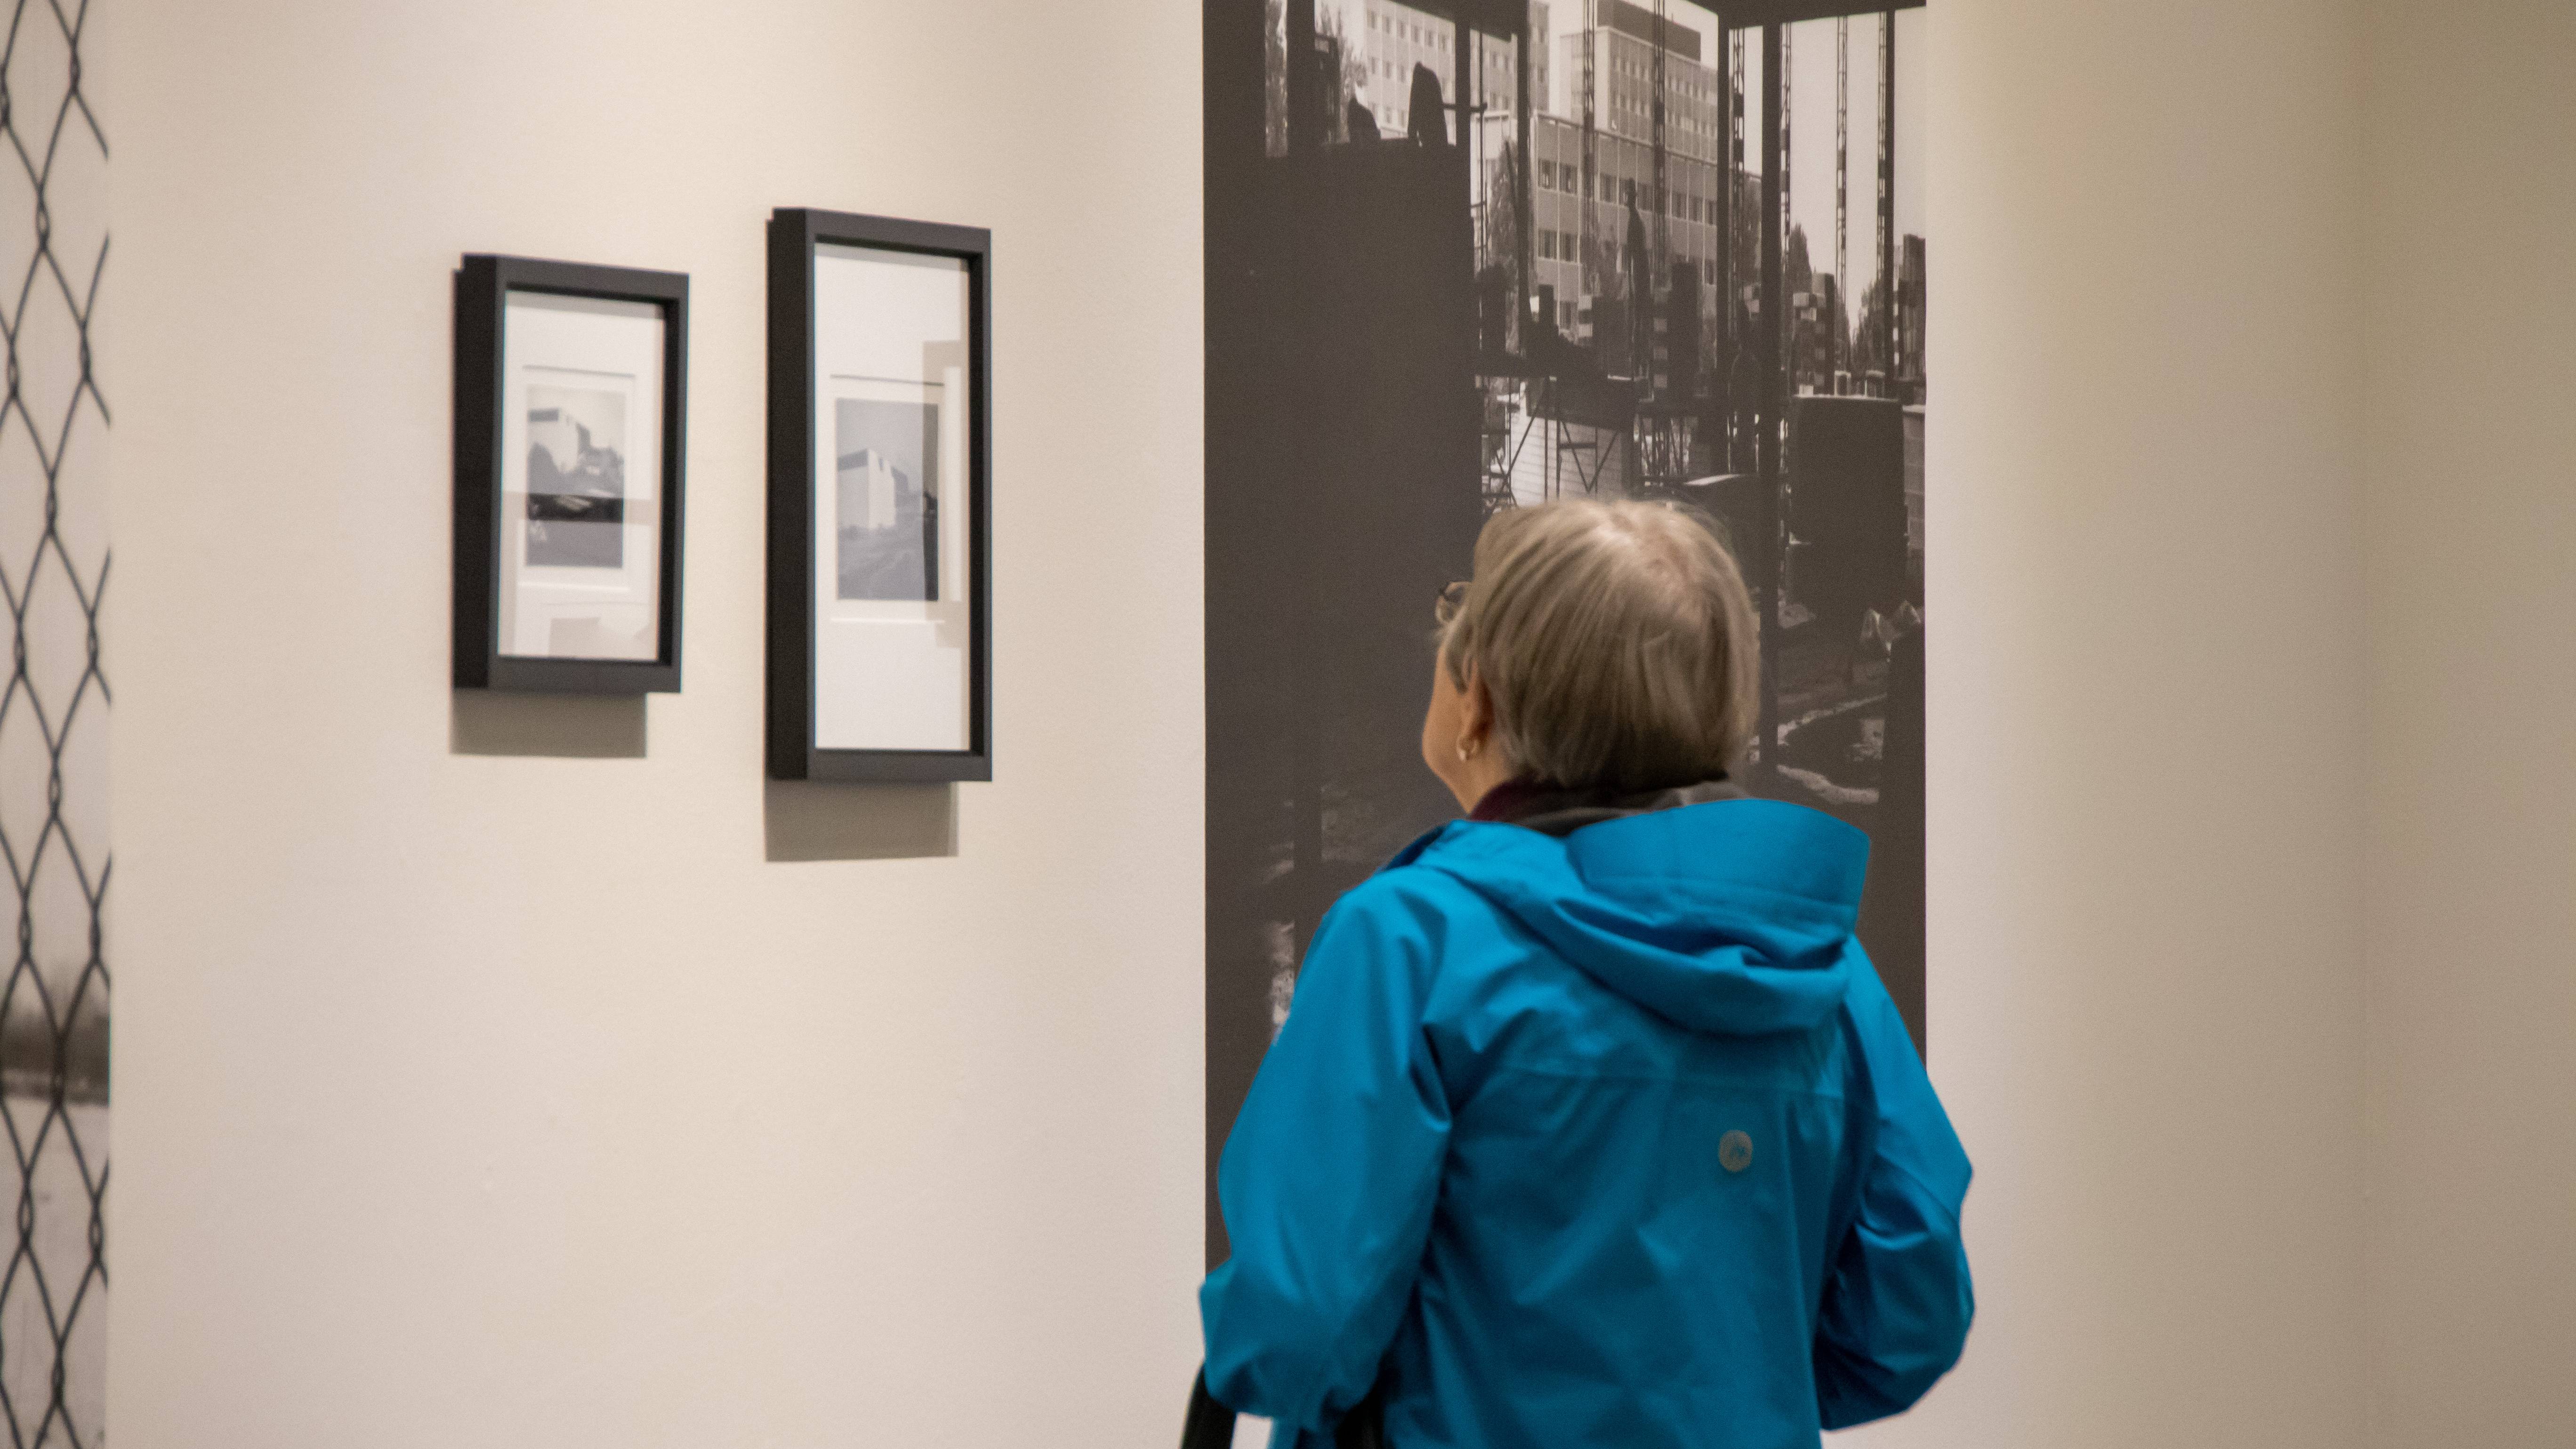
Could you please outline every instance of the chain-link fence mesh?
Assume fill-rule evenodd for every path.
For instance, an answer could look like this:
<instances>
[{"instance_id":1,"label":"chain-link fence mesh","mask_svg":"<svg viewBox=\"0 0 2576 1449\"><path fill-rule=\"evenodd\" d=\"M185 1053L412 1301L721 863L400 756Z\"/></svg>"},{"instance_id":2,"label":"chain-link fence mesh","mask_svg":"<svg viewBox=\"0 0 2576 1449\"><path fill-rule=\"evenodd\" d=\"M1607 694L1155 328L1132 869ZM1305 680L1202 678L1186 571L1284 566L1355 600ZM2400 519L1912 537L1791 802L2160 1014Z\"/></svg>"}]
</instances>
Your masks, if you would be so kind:
<instances>
[{"instance_id":1,"label":"chain-link fence mesh","mask_svg":"<svg viewBox=\"0 0 2576 1449\"><path fill-rule=\"evenodd\" d=\"M91 12L85 0L12 0L0 61L0 343L5 343L5 394L0 394L0 606L7 608L14 652L0 695L0 856L14 888L15 950L0 986L0 1120L16 1167L14 1240L0 1235L0 1416L11 1449L89 1449L104 1442L109 971L102 911L110 877L106 799L107 682L101 671L99 617L108 571L104 456L108 410L96 380L90 332L107 252L106 136L83 88L82 43Z\"/></svg>"}]
</instances>

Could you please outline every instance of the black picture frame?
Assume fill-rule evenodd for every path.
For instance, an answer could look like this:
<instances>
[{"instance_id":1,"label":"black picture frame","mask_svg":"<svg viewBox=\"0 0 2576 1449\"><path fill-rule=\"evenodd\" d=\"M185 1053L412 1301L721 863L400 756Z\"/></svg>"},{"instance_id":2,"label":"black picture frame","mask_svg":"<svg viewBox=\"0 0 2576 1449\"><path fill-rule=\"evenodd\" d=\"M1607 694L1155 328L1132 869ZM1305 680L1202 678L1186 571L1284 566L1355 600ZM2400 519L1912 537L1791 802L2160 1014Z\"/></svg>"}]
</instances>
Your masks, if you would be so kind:
<instances>
[{"instance_id":1,"label":"black picture frame","mask_svg":"<svg viewBox=\"0 0 2576 1449\"><path fill-rule=\"evenodd\" d=\"M470 253L455 271L454 470L455 474L453 684L457 689L611 695L677 692L681 686L683 525L685 492L686 374L689 279L685 274ZM654 660L554 659L503 654L500 636L504 535L503 440L505 309L513 291L653 304L663 311L660 482L659 654Z\"/></svg>"},{"instance_id":2,"label":"black picture frame","mask_svg":"<svg viewBox=\"0 0 2576 1449\"><path fill-rule=\"evenodd\" d=\"M802 208L779 208L769 221L769 537L767 767L773 779L894 783L986 782L992 779L990 392L991 237L985 229ZM815 257L825 244L958 259L964 265L968 298L966 460L969 633L968 748L956 751L823 748L816 743L817 652L814 587L817 534Z\"/></svg>"}]
</instances>

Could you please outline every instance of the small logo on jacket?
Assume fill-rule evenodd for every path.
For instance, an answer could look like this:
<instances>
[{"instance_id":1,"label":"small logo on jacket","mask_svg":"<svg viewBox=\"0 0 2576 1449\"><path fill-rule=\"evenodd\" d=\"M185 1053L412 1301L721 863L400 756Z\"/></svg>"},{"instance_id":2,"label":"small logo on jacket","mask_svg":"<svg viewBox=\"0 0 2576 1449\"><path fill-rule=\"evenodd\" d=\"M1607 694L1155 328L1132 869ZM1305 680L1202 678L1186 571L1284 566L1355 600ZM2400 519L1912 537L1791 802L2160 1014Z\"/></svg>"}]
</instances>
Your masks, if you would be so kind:
<instances>
[{"instance_id":1,"label":"small logo on jacket","mask_svg":"<svg viewBox=\"0 0 2576 1449\"><path fill-rule=\"evenodd\" d=\"M1753 1154L1753 1145L1749 1134L1741 1130L1731 1130L1724 1134L1719 1145L1720 1164L1730 1173L1741 1173L1750 1166Z\"/></svg>"}]
</instances>

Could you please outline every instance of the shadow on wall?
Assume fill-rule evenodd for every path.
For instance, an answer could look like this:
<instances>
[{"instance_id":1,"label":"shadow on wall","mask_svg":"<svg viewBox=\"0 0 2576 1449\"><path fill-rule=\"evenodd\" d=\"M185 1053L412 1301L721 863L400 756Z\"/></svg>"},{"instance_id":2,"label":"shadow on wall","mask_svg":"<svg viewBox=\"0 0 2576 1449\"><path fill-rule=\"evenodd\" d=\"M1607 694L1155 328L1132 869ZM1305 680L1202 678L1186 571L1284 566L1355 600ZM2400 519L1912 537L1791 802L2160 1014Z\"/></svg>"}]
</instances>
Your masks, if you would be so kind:
<instances>
[{"instance_id":1,"label":"shadow on wall","mask_svg":"<svg viewBox=\"0 0 2576 1449\"><path fill-rule=\"evenodd\" d=\"M953 784L887 785L766 780L764 812L766 859L771 863L815 861L954 857L957 853L956 788Z\"/></svg>"},{"instance_id":2,"label":"shadow on wall","mask_svg":"<svg viewBox=\"0 0 2576 1449\"><path fill-rule=\"evenodd\" d=\"M953 857L958 854L955 785L880 785L765 780L764 785L765 857L770 863ZM641 759L647 754L646 699L641 696L544 695L460 690L452 692L450 752L463 756Z\"/></svg>"},{"instance_id":3,"label":"shadow on wall","mask_svg":"<svg viewBox=\"0 0 2576 1449\"><path fill-rule=\"evenodd\" d=\"M516 694L478 690L456 690L451 693L451 753L458 755L569 758L643 758L646 753L646 700L644 696Z\"/></svg>"}]
</instances>

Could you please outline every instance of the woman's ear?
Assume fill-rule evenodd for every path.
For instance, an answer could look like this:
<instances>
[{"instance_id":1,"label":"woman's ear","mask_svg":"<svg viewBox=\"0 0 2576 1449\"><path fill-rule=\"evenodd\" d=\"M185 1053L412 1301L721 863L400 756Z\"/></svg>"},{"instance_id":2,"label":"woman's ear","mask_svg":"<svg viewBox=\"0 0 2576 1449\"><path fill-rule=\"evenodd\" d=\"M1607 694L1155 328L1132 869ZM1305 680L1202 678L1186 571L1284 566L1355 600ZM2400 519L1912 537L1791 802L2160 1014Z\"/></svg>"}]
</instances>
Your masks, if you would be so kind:
<instances>
[{"instance_id":1,"label":"woman's ear","mask_svg":"<svg viewBox=\"0 0 2576 1449\"><path fill-rule=\"evenodd\" d=\"M1463 758L1474 757L1490 745L1494 714L1491 695L1479 672L1471 664L1460 692L1459 745Z\"/></svg>"}]
</instances>

